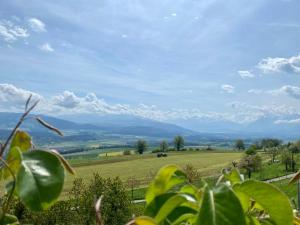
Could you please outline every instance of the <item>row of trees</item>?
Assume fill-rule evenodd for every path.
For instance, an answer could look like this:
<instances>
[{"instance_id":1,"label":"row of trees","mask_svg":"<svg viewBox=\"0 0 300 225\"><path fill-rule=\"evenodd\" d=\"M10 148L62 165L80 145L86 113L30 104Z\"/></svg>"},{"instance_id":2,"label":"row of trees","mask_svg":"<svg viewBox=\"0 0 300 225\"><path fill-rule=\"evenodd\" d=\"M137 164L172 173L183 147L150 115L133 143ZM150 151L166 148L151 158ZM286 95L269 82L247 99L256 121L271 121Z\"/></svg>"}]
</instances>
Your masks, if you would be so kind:
<instances>
[{"instance_id":1,"label":"row of trees","mask_svg":"<svg viewBox=\"0 0 300 225\"><path fill-rule=\"evenodd\" d=\"M174 147L174 148L176 151L180 151L184 149L184 138L181 136L179 135L175 137L173 141ZM139 154L143 154L147 149L148 146L146 141L141 139L137 141L136 146L136 150ZM159 148L161 152L165 152L169 150L169 145L167 141L163 140L164 141L161 141Z\"/></svg>"},{"instance_id":2,"label":"row of trees","mask_svg":"<svg viewBox=\"0 0 300 225\"><path fill-rule=\"evenodd\" d=\"M269 164L277 163L281 163L285 165L285 171L288 172L288 171L295 172L296 170L296 160L295 154L300 153L300 141L293 143L290 142L284 145L281 140L275 139L264 139L256 143L251 145L246 149L243 141L239 139L235 144L236 149L245 150L245 154L239 162L234 162L234 166L241 168L246 169L249 177L251 177L251 173L258 171L262 168L262 159L261 155L267 155L270 159ZM261 150L261 154L257 154L257 150Z\"/></svg>"},{"instance_id":3,"label":"row of trees","mask_svg":"<svg viewBox=\"0 0 300 225\"><path fill-rule=\"evenodd\" d=\"M263 139L260 141L258 141L250 146L249 148L252 148L257 150L260 149L266 149L274 147L278 147L278 146L282 145L282 140L277 139L273 138L266 138L268 139ZM244 141L241 139L237 139L235 142L235 146L234 144L235 149L240 150L245 150L246 148Z\"/></svg>"}]
</instances>

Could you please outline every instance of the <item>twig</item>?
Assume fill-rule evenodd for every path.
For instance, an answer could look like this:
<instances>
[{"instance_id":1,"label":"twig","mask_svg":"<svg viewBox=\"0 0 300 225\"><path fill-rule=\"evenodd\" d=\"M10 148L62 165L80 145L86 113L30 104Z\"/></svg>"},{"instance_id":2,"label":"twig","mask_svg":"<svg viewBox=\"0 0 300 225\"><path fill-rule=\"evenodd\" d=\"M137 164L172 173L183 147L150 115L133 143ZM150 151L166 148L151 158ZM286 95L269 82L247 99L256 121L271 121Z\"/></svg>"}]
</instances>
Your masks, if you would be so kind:
<instances>
[{"instance_id":1,"label":"twig","mask_svg":"<svg viewBox=\"0 0 300 225\"><path fill-rule=\"evenodd\" d=\"M38 99L34 104L23 113L18 122L12 131L4 144L2 145L0 153L0 156L1 158L7 146L17 130L20 126L28 114L35 108L39 101ZM31 97L30 95L29 100Z\"/></svg>"},{"instance_id":2,"label":"twig","mask_svg":"<svg viewBox=\"0 0 300 225\"><path fill-rule=\"evenodd\" d=\"M30 94L30 95L26 102L25 107L25 111L27 111L30 101L32 97L32 94Z\"/></svg>"},{"instance_id":3,"label":"twig","mask_svg":"<svg viewBox=\"0 0 300 225\"><path fill-rule=\"evenodd\" d=\"M1 157L0 156L0 160L6 167L11 174L13 178L13 185L8 197L5 202L4 206L3 207L3 213L0 220L1 221L5 215L9 207L9 203L11 202L11 199L15 189L16 183L16 179L15 175L4 159Z\"/></svg>"},{"instance_id":4,"label":"twig","mask_svg":"<svg viewBox=\"0 0 300 225\"><path fill-rule=\"evenodd\" d=\"M131 225L135 224L135 220L132 220L125 225Z\"/></svg>"},{"instance_id":5,"label":"twig","mask_svg":"<svg viewBox=\"0 0 300 225\"><path fill-rule=\"evenodd\" d=\"M104 225L102 221L101 214L101 205L103 197L103 195L101 195L99 199L97 201L95 205L96 219L96 224L99 225Z\"/></svg>"}]
</instances>

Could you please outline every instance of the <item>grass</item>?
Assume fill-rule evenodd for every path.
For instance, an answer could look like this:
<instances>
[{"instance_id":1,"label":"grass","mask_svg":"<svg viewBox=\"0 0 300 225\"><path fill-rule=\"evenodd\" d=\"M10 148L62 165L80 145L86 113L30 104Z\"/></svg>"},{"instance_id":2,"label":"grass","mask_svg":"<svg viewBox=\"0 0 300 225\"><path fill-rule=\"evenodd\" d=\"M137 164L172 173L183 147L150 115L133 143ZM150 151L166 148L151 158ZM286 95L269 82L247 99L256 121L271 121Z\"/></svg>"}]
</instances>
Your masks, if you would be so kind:
<instances>
[{"instance_id":1,"label":"grass","mask_svg":"<svg viewBox=\"0 0 300 225\"><path fill-rule=\"evenodd\" d=\"M289 183L288 185L289 179L279 181L271 183L276 186L281 190L290 198L293 205L298 205L297 202L297 194L298 184L297 182L293 184L289 185Z\"/></svg>"},{"instance_id":2,"label":"grass","mask_svg":"<svg viewBox=\"0 0 300 225\"><path fill-rule=\"evenodd\" d=\"M71 161L77 175L73 176L67 175L64 190L64 197L71 188L75 177L82 178L87 182L92 176L94 172L98 172L104 177L114 177L118 176L125 181L130 177L134 177L139 180L144 180L152 176L162 167L169 164L175 164L182 167L188 164L193 165L203 176L207 176L218 173L220 169L229 165L231 161L239 159L243 153L235 152L206 152L187 151L183 152L174 152L168 153L168 157L162 158L157 158L155 154L136 155L124 156L118 156L104 157L98 160L91 160Z\"/></svg>"}]
</instances>

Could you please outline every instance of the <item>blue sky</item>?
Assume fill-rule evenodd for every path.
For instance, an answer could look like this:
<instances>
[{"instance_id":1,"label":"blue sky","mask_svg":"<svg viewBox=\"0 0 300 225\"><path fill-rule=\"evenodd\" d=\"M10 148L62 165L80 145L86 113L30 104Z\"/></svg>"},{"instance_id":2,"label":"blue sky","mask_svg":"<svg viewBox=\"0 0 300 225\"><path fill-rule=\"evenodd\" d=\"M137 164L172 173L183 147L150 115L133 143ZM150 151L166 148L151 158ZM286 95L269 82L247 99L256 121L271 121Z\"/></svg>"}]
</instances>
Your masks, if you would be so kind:
<instances>
[{"instance_id":1,"label":"blue sky","mask_svg":"<svg viewBox=\"0 0 300 225\"><path fill-rule=\"evenodd\" d=\"M293 115L293 121L300 117L300 2L296 0L187 0L183 1L165 0L158 1L150 0L134 0L122 1L118 0L62 1L58 0L46 1L29 0L25 2L20 0L0 1L0 111L17 111L28 94L32 93L38 98L42 98L41 112L52 114L96 113L101 114L132 114L167 121L176 121L181 119L208 118L215 120L226 120L236 122L250 122L264 116L275 115L285 117ZM292 122L285 119L280 122Z\"/></svg>"}]
</instances>

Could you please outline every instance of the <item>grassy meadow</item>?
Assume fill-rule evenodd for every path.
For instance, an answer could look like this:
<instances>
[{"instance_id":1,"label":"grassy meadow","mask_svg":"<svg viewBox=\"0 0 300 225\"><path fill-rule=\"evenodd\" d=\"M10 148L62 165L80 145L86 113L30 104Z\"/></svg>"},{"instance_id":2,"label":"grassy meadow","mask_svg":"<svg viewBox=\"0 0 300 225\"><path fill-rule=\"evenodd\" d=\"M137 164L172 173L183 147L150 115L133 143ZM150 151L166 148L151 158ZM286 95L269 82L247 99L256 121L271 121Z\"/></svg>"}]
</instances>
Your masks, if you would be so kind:
<instances>
[{"instance_id":1,"label":"grassy meadow","mask_svg":"<svg viewBox=\"0 0 300 225\"><path fill-rule=\"evenodd\" d=\"M76 172L76 176L67 175L67 178L65 183L63 197L65 197L72 186L73 180L76 178L83 178L86 182L91 178L93 173L96 172L100 173L104 177L114 177L118 176L125 181L129 178L132 177L139 180L148 180L162 167L169 164L175 164L183 167L188 164L193 165L203 176L207 176L215 174L219 172L221 168L230 165L231 161L239 159L243 153L237 152L213 152L185 151L183 152L169 152L167 157L161 158L157 158L155 154L134 155L124 156L100 156L99 158L92 160L79 159L70 161Z\"/></svg>"}]
</instances>

